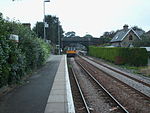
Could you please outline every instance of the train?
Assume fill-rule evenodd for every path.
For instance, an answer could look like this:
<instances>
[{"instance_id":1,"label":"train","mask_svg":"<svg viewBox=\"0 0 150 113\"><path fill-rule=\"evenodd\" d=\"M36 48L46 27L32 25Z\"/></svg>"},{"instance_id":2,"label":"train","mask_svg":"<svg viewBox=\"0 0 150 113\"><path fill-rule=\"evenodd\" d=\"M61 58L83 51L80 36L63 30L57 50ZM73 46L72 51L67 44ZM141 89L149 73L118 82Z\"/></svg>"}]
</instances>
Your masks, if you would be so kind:
<instances>
[{"instance_id":1,"label":"train","mask_svg":"<svg viewBox=\"0 0 150 113\"><path fill-rule=\"evenodd\" d=\"M75 57L77 55L77 51L75 47L68 47L66 51L67 57Z\"/></svg>"}]
</instances>

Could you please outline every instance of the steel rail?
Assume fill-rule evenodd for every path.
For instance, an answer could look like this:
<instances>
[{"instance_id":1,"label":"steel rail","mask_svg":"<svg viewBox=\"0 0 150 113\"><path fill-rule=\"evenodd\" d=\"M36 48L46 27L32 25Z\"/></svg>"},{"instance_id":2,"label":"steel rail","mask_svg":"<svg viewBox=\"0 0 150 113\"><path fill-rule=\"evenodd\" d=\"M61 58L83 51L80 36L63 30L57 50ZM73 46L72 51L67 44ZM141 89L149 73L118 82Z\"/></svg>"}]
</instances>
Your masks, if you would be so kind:
<instances>
[{"instance_id":1,"label":"steel rail","mask_svg":"<svg viewBox=\"0 0 150 113\"><path fill-rule=\"evenodd\" d=\"M131 79L144 85L148 87L150 87L150 84L147 83L141 80L135 78L123 72L110 67L103 64L97 61L91 59L87 57L84 57L98 64L111 70L118 73L123 75ZM79 57L83 59L80 55Z\"/></svg>"},{"instance_id":2,"label":"steel rail","mask_svg":"<svg viewBox=\"0 0 150 113\"><path fill-rule=\"evenodd\" d=\"M79 90L81 96L86 109L87 113L91 113L85 99L81 89L78 81L75 73L72 67L71 70L73 74L75 81Z\"/></svg>"},{"instance_id":3,"label":"steel rail","mask_svg":"<svg viewBox=\"0 0 150 113\"><path fill-rule=\"evenodd\" d=\"M135 88L131 86L126 83L125 83L117 78L112 76L109 76L112 78L116 80L117 81L118 81L131 89L137 92L142 96L143 96L148 100L150 100L150 97L147 95L141 92ZM109 74L103 70L102 70L90 63L90 64L99 70L106 74L111 75ZM85 61L83 58L82 59ZM81 58L81 57L80 56L80 58ZM86 62L87 62L87 61L86 60ZM88 63L89 63L89 62L88 61ZM106 68L107 68L107 67L106 66Z\"/></svg>"},{"instance_id":4,"label":"steel rail","mask_svg":"<svg viewBox=\"0 0 150 113\"><path fill-rule=\"evenodd\" d=\"M114 100L114 101L125 113L129 113L125 108L122 104L121 106L121 103L118 103L120 102L116 100L107 90L108 89L104 89L106 88L98 82L95 78L95 76L94 78L90 72L87 71L89 70L86 70L82 64L78 62L76 63L79 64L86 73L99 85L106 93L107 94L108 94L110 98Z\"/></svg>"}]
</instances>

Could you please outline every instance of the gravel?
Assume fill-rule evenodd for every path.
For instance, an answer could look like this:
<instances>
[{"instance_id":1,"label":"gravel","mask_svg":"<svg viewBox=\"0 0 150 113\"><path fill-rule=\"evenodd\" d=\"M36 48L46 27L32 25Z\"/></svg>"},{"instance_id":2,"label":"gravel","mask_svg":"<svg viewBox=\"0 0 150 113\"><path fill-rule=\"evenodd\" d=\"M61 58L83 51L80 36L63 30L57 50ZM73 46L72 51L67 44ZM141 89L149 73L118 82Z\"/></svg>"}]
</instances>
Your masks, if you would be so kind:
<instances>
[{"instance_id":1,"label":"gravel","mask_svg":"<svg viewBox=\"0 0 150 113\"><path fill-rule=\"evenodd\" d=\"M80 64L84 64L84 65L89 72L92 73L93 76L108 90L122 105L126 108L127 108L128 111L132 113L150 113L149 107L150 103L149 105L149 100L142 98L141 97L141 96L134 91L127 87L122 84L123 83L117 82L114 78L113 80L111 76L110 78L110 74L108 75L105 73L104 73L98 69L94 67L88 63L83 60L83 61L81 60Z\"/></svg>"},{"instance_id":2,"label":"gravel","mask_svg":"<svg viewBox=\"0 0 150 113\"><path fill-rule=\"evenodd\" d=\"M92 112L95 113L117 113L116 108L117 110L117 106L115 106L109 101L107 101L109 100L105 98L107 98L103 92L104 91L98 90L97 89L92 83L89 79L89 77L84 73L83 75L83 73L79 68L76 63L73 62L72 64L73 64L75 69L75 73L76 73L80 84L82 89L83 89L83 91L87 101L88 101L88 105L91 110L92 108Z\"/></svg>"},{"instance_id":3,"label":"gravel","mask_svg":"<svg viewBox=\"0 0 150 113\"><path fill-rule=\"evenodd\" d=\"M128 78L122 75L112 71L102 66L101 66L98 64L84 57L81 57L84 59L100 69L101 69L112 76L113 76L124 82L129 85L141 92L145 94L150 97L150 87L142 85L142 84L130 79L131 78ZM132 74L129 75L134 76L134 78L141 79L139 80L146 81L148 83L150 83L150 79L146 77L143 77Z\"/></svg>"}]
</instances>

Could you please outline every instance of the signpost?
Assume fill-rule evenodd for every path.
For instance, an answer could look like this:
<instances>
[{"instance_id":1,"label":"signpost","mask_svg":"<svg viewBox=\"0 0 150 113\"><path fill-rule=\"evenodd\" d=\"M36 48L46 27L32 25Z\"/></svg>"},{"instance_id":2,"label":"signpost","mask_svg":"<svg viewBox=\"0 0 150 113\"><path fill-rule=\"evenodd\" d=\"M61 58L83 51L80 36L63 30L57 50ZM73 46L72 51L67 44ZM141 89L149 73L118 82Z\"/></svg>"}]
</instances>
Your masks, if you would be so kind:
<instances>
[{"instance_id":1,"label":"signpost","mask_svg":"<svg viewBox=\"0 0 150 113\"><path fill-rule=\"evenodd\" d=\"M18 43L19 41L19 36L14 34L10 34L10 38L9 39L13 41Z\"/></svg>"}]
</instances>

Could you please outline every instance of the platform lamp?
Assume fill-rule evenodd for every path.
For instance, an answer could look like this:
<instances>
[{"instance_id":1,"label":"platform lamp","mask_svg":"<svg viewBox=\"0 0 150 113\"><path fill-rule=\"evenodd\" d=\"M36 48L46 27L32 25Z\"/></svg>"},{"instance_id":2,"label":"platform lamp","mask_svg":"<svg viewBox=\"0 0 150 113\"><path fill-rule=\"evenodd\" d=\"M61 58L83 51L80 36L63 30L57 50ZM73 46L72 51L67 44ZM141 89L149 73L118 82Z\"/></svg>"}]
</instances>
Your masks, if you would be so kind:
<instances>
[{"instance_id":1,"label":"platform lamp","mask_svg":"<svg viewBox=\"0 0 150 113\"><path fill-rule=\"evenodd\" d=\"M46 40L46 29L45 28L47 25L45 22L45 2L50 2L50 0L44 0L43 4L43 8L44 18L43 20L44 26L44 40Z\"/></svg>"}]
</instances>

